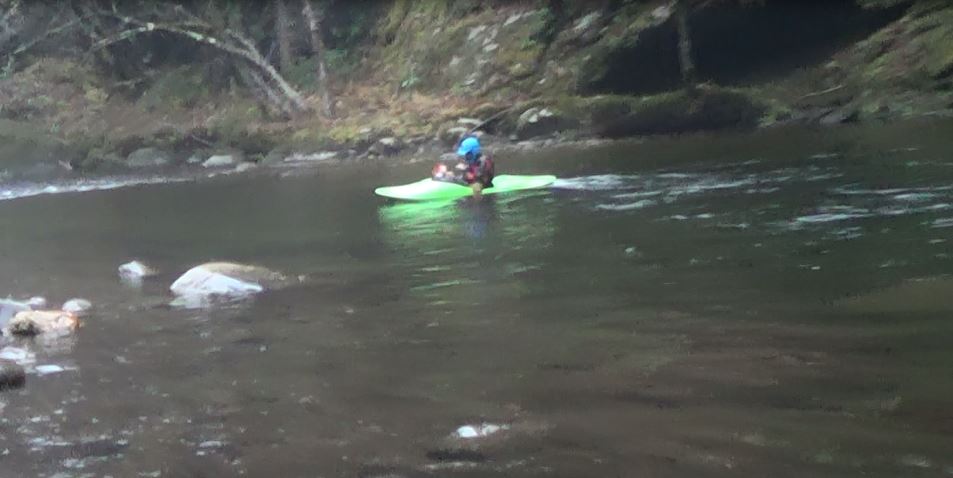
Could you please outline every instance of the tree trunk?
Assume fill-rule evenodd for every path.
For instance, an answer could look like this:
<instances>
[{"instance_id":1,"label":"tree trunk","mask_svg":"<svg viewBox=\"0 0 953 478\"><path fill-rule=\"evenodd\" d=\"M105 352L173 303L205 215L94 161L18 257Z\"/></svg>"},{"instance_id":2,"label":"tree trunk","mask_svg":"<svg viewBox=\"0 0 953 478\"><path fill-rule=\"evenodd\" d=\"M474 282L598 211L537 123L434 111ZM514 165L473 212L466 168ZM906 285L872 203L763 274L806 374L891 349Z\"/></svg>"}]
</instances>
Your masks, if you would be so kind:
<instances>
[{"instance_id":1,"label":"tree trunk","mask_svg":"<svg viewBox=\"0 0 953 478\"><path fill-rule=\"evenodd\" d=\"M276 8L276 33L278 44L280 72L287 74L292 65L291 44L291 40L289 28L289 21L288 12L286 7L285 0L276 0L275 4Z\"/></svg>"},{"instance_id":2,"label":"tree trunk","mask_svg":"<svg viewBox=\"0 0 953 478\"><path fill-rule=\"evenodd\" d=\"M240 75L246 82L250 84L252 91L258 92L259 102L265 111L265 105L271 104L276 109L286 118L293 117L295 112L288 101L283 97L269 84L265 81L257 71L247 67L239 67L238 70Z\"/></svg>"},{"instance_id":3,"label":"tree trunk","mask_svg":"<svg viewBox=\"0 0 953 478\"><path fill-rule=\"evenodd\" d=\"M319 20L312 7L310 0L303 0L303 14L308 23L310 33L312 49L314 58L317 64L317 70L318 88L321 99L322 112L328 117L333 117L334 113L329 91L327 68L324 55L325 48L320 34L319 25Z\"/></svg>"},{"instance_id":4,"label":"tree trunk","mask_svg":"<svg viewBox=\"0 0 953 478\"><path fill-rule=\"evenodd\" d=\"M676 5L676 18L678 34L678 40L679 62L682 79L686 86L694 85L696 78L696 71L692 53L692 49L691 36L688 23L689 6L685 0L679 0Z\"/></svg>"},{"instance_id":5,"label":"tree trunk","mask_svg":"<svg viewBox=\"0 0 953 478\"><path fill-rule=\"evenodd\" d=\"M227 29L222 32L227 36L229 40L223 40L195 30L174 25L146 22L130 17L121 15L111 12L101 12L102 15L110 16L118 19L128 25L133 25L137 27L122 31L109 38L104 39L98 42L97 48L104 48L109 45L121 41L127 40L137 35L152 31L161 31L178 35L196 42L205 44L243 59L259 70L277 86L277 90L290 105L295 114L308 111L308 106L298 91L288 83L280 73L261 54L253 42L246 37L232 30ZM282 109L283 105L275 105Z\"/></svg>"}]
</instances>

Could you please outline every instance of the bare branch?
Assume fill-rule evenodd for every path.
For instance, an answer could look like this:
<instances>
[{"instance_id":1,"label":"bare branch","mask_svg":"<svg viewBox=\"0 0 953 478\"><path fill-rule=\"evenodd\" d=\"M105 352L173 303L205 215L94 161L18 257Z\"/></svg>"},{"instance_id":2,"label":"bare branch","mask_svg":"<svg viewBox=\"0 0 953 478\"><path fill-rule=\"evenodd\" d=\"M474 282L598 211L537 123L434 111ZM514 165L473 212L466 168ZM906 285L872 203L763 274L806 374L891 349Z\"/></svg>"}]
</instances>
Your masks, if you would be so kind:
<instances>
[{"instance_id":1,"label":"bare branch","mask_svg":"<svg viewBox=\"0 0 953 478\"><path fill-rule=\"evenodd\" d=\"M252 41L240 33L227 28L222 31L223 38L198 29L191 29L175 24L144 21L118 12L114 5L113 12L101 11L102 15L117 19L124 24L134 27L119 32L98 42L94 48L100 49L116 43L131 39L143 33L162 32L173 34L215 48L243 59L266 75L276 85L281 94L291 106L293 112L303 112L308 110L308 106L300 95L260 53ZM182 8L176 9L192 19L190 24L200 26L202 30L213 30L210 26ZM259 79L264 83L264 79L259 75ZM259 84L258 80L252 82ZM274 95L268 95L270 99Z\"/></svg>"},{"instance_id":2,"label":"bare branch","mask_svg":"<svg viewBox=\"0 0 953 478\"><path fill-rule=\"evenodd\" d=\"M311 5L310 0L303 0L303 14L308 23L311 39L313 54L317 63L317 70L318 86L321 97L321 104L323 112L327 117L334 117L333 105L329 94L327 69L324 57L324 44L320 36L319 23L319 19Z\"/></svg>"}]
</instances>

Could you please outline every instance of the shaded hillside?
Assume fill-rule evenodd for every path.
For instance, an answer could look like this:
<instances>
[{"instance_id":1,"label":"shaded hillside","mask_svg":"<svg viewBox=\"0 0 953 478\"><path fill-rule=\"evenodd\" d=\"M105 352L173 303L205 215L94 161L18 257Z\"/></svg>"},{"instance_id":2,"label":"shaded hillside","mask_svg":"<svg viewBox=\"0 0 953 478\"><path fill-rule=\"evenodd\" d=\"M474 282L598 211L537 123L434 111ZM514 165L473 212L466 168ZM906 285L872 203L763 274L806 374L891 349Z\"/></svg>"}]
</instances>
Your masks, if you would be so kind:
<instances>
[{"instance_id":1,"label":"shaded hillside","mask_svg":"<svg viewBox=\"0 0 953 478\"><path fill-rule=\"evenodd\" d=\"M939 1L630 1L437 1L313 2L275 1L268 4L209 2L204 7L168 2L129 2L115 12L92 0L73 2L68 10L55 3L1 2L0 52L6 59L0 82L0 117L13 125L34 125L34 133L73 147L62 159L78 168L122 167L130 153L154 145L183 162L197 151L239 150L255 161L328 149L347 155L389 155L437 142L448 144L473 127L504 139L662 134L726 128L744 128L794 121L837 123L950 112L953 98L953 6ZM18 141L13 126L4 134Z\"/></svg>"}]
</instances>

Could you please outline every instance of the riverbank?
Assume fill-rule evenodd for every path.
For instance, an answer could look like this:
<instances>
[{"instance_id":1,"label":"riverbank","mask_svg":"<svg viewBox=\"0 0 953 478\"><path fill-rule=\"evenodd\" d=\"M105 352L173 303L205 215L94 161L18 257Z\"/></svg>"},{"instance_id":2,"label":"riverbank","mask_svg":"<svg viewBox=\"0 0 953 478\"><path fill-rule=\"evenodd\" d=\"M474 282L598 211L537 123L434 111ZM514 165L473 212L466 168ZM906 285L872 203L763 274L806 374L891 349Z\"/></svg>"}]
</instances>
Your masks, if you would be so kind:
<instances>
[{"instance_id":1,"label":"riverbank","mask_svg":"<svg viewBox=\"0 0 953 478\"><path fill-rule=\"evenodd\" d=\"M229 167L333 159L376 158L409 155L430 158L450 150L461 135L474 131L498 149L530 140L556 142L763 128L794 124L832 126L846 123L887 122L927 116L950 116L953 108L953 8L941 2L843 2L824 8L794 8L777 1L740 9L731 5L702 8L690 12L697 79L687 88L678 72L675 12L667 2L592 4L561 9L508 2L478 7L443 6L429 2L383 2L365 16L349 20L361 34L342 39L329 32L332 51L345 54L333 67L326 87L333 99L333 116L321 112L321 91L310 76L311 58L303 58L283 73L302 93L308 112L287 117L276 116L226 70L189 59L151 60L134 82L81 56L50 53L26 58L0 78L0 169L5 180L39 180L73 173L124 174L133 171L169 171L182 166ZM820 21L840 21L822 35L802 25ZM734 27L739 40L719 40L719 29ZM339 22L354 11L329 11ZM788 35L799 40L779 43L775 37Z\"/></svg>"}]
</instances>

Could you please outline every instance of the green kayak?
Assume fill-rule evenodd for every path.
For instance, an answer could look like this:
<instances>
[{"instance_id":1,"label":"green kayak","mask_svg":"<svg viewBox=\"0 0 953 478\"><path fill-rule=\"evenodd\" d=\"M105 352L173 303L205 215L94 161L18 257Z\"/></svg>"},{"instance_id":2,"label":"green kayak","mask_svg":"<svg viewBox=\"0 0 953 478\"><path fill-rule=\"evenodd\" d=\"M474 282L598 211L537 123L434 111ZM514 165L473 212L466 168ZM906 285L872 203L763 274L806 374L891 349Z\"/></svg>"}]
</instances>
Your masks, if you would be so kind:
<instances>
[{"instance_id":1,"label":"green kayak","mask_svg":"<svg viewBox=\"0 0 953 478\"><path fill-rule=\"evenodd\" d=\"M432 180L428 178L414 183L404 185L376 188L375 194L389 198L412 201L427 201L450 200L466 197L472 195L471 188L453 183ZM557 177L550 175L524 176L517 175L500 175L493 178L493 187L482 190L482 194L495 194L516 191L544 188L554 183Z\"/></svg>"}]
</instances>

